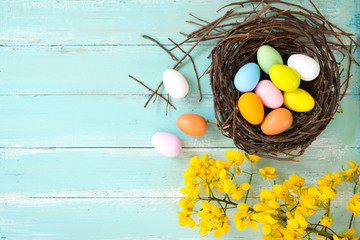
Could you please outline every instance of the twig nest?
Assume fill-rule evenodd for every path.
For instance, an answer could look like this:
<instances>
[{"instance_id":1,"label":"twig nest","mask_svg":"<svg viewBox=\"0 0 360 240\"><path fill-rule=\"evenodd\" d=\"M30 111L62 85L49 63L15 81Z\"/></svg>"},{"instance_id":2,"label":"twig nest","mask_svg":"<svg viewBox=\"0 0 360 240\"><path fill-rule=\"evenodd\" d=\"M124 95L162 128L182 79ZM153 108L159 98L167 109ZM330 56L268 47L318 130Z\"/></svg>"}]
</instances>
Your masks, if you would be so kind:
<instances>
[{"instance_id":1,"label":"twig nest","mask_svg":"<svg viewBox=\"0 0 360 240\"><path fill-rule=\"evenodd\" d=\"M249 153L281 160L291 160L303 154L305 150L327 126L338 109L340 101L344 95L349 83L351 62L355 61L351 54L353 44L358 46L351 36L327 21L314 6L316 12L311 12L301 6L277 1L268 1L259 5L257 1L247 1L242 3L234 3L229 5L241 5L252 4L254 8L244 21L238 19L242 12L232 12L227 19L237 19L231 24L218 25L217 32L209 35L208 39L220 38L211 53L212 63L210 73L210 77L214 103L215 116L219 128L223 135L232 139L236 147ZM299 87L309 93L315 99L315 106L311 111L305 112L292 111L293 119L291 127L283 133L276 135L267 135L262 132L259 124L254 125L245 120L238 108L238 101L244 93L237 90L234 83L235 76L240 68L251 62L257 63L257 52L260 47L266 45L270 46L279 52L285 64L292 54L304 54L314 59L319 63L320 73L313 81L301 81ZM344 71L341 61L347 56L351 60ZM285 6L285 10L271 6L271 2L277 2ZM269 76L261 70L260 80L269 79ZM339 59L335 57L335 52L342 53L343 58ZM265 107L265 116L273 109ZM341 39L346 39L350 46L345 45ZM345 76L343 82L340 81L342 72Z\"/></svg>"}]
</instances>

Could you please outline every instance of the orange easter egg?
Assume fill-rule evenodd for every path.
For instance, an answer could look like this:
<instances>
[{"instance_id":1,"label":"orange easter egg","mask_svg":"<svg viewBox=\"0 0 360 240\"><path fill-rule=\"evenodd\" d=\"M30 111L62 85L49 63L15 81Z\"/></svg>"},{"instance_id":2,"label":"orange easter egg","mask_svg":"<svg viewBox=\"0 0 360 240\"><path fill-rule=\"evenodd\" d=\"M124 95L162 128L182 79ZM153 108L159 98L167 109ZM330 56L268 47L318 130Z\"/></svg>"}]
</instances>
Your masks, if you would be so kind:
<instances>
[{"instance_id":1,"label":"orange easter egg","mask_svg":"<svg viewBox=\"0 0 360 240\"><path fill-rule=\"evenodd\" d=\"M239 98L238 105L241 114L244 118L245 120L254 125L260 124L263 121L264 117L264 108L261 99L254 93L250 92L246 92Z\"/></svg>"},{"instance_id":2,"label":"orange easter egg","mask_svg":"<svg viewBox=\"0 0 360 240\"><path fill-rule=\"evenodd\" d=\"M189 114L184 114L179 116L177 119L176 124L179 129L183 132L191 136L193 136L197 137L202 135L206 132L207 128L207 123L206 119L199 115L198 114L188 113Z\"/></svg>"},{"instance_id":3,"label":"orange easter egg","mask_svg":"<svg viewBox=\"0 0 360 240\"><path fill-rule=\"evenodd\" d=\"M285 108L277 108L279 109L272 110L265 118L262 124L261 125L261 129L264 134L269 135L276 135L281 133L285 131L292 125L293 121L293 117L290 111Z\"/></svg>"}]
</instances>

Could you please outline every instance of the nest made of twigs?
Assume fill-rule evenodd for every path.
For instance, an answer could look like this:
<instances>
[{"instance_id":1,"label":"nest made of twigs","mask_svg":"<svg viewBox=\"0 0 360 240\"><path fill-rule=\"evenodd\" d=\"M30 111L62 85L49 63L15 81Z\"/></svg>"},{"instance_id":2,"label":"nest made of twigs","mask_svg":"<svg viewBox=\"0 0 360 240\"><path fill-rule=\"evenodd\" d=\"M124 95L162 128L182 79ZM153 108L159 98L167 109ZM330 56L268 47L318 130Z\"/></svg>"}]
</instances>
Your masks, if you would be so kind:
<instances>
[{"instance_id":1,"label":"nest made of twigs","mask_svg":"<svg viewBox=\"0 0 360 240\"><path fill-rule=\"evenodd\" d=\"M188 35L188 39L195 39L202 41L219 39L211 53L212 65L211 63L210 78L213 96L215 115L218 127L223 135L232 139L236 147L249 153L281 160L291 160L303 154L306 149L326 127L338 110L339 102L343 97L349 84L351 63L356 62L352 56L352 51L359 45L348 34L326 20L314 4L310 1L314 8L315 13L299 5L274 0L258 1L253 0L230 4L226 6L245 7L250 4L254 10L236 12L231 9L221 18ZM270 136L263 134L259 125L255 126L247 122L241 115L237 106L238 100L242 93L234 88L234 77L239 68L250 62L257 62L256 57L257 49L263 45L268 45L273 47L282 55L285 65L290 55L299 53L311 56L319 62L321 71L319 76L314 80L309 82L301 81L300 88L304 89L314 97L316 103L314 109L304 113L292 112L294 120L290 129L278 135ZM342 62L347 56L351 59L343 70ZM270 79L266 74L262 72L261 79ZM269 113L270 109L265 109L265 113ZM222 23L226 19L229 23Z\"/></svg>"},{"instance_id":2,"label":"nest made of twigs","mask_svg":"<svg viewBox=\"0 0 360 240\"><path fill-rule=\"evenodd\" d=\"M198 22L187 21L201 27L189 34L183 34L188 38L179 44L169 39L176 46L168 50L157 41L147 36L142 36L152 40L169 54L176 63L172 69L176 69L186 57L189 57L193 65L198 84L200 101L202 97L199 81L204 74L209 73L213 97L216 124L223 135L232 139L236 147L250 154L281 160L293 160L297 157L301 156L304 152L326 127L338 110L340 102L344 96L349 85L351 67L353 62L359 65L352 55L360 45L352 38L353 34L347 33L328 21L320 12L312 1L308 0L314 11L312 11L303 6L279 0L249 0L229 4L220 9L231 7L223 16L212 22L201 19L191 14ZM320 65L320 75L314 80L309 82L301 81L300 87L312 95L315 100L315 106L313 110L304 113L292 112L294 120L292 126L280 135L270 136L263 134L259 126L248 123L241 115L237 106L238 101L242 93L235 89L234 78L237 71L244 65L250 62L257 62L256 55L258 48L264 45L269 45L276 49L281 55L285 64L290 55L298 53L308 55L318 61ZM200 42L217 40L217 44L211 52L212 63L206 71L199 77L193 60L189 54ZM176 109L170 102L157 92L163 83L161 82L155 91L149 88L140 81L129 75L132 78L150 90L152 94L145 105L144 108L155 94L160 96L172 107ZM184 54L182 58L178 60L171 52L178 47ZM186 44L193 44L186 53L180 46ZM262 72L261 79L270 79L266 74ZM265 107L265 115L272 110ZM343 59L349 59L348 63L343 63Z\"/></svg>"}]
</instances>

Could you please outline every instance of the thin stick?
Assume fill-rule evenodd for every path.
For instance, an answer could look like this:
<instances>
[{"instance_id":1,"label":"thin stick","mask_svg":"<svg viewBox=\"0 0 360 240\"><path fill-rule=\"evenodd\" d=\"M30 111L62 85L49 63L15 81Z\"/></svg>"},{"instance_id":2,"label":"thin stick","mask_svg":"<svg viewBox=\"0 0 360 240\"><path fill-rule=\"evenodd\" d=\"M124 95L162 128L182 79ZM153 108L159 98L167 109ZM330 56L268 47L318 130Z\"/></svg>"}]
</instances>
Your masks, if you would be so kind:
<instances>
[{"instance_id":1,"label":"thin stick","mask_svg":"<svg viewBox=\"0 0 360 240\"><path fill-rule=\"evenodd\" d=\"M145 104L144 107L146 107L151 100L154 95L155 94L159 94L157 93L160 88L163 84L163 82L162 80L156 89L149 98Z\"/></svg>"},{"instance_id":2,"label":"thin stick","mask_svg":"<svg viewBox=\"0 0 360 240\"><path fill-rule=\"evenodd\" d=\"M188 55L210 32L215 28L216 28L218 24L230 14L233 12L233 8L232 8L224 14L225 15L220 18L216 23L205 32L205 34L200 37L197 41L188 51L173 67L173 69L177 69L176 68Z\"/></svg>"},{"instance_id":3,"label":"thin stick","mask_svg":"<svg viewBox=\"0 0 360 240\"><path fill-rule=\"evenodd\" d=\"M225 15L218 19L215 23L210 29L206 31L206 33L199 38L188 51L189 52L185 53L183 57L174 65L172 69L175 69L188 55L209 33L224 19L233 11L233 8L231 9L225 13ZM149 102L154 95L159 89L162 86L163 82L161 82L156 90L152 94L149 98L148 102L146 104Z\"/></svg>"},{"instance_id":4,"label":"thin stick","mask_svg":"<svg viewBox=\"0 0 360 240\"><path fill-rule=\"evenodd\" d=\"M172 107L176 110L176 107L172 105L169 101L170 100L168 100L160 94L156 93L155 92L155 91L150 88L143 83L139 80L130 75L127 75L131 78L139 83L150 91L152 92L163 99Z\"/></svg>"},{"instance_id":5,"label":"thin stick","mask_svg":"<svg viewBox=\"0 0 360 240\"><path fill-rule=\"evenodd\" d=\"M174 61L178 61L178 59L167 49L160 43L156 40L149 36L145 35L141 35L142 38L148 39L154 42L155 43L166 52L169 54Z\"/></svg>"},{"instance_id":6,"label":"thin stick","mask_svg":"<svg viewBox=\"0 0 360 240\"><path fill-rule=\"evenodd\" d=\"M202 95L200 83L200 78L199 78L197 70L195 64L191 55L189 55L189 57L192 63L193 67L197 80L198 88L200 96L199 103L202 99ZM172 40L173 39L167 38L175 45L184 53L187 53L179 46L177 46L179 45Z\"/></svg>"}]
</instances>

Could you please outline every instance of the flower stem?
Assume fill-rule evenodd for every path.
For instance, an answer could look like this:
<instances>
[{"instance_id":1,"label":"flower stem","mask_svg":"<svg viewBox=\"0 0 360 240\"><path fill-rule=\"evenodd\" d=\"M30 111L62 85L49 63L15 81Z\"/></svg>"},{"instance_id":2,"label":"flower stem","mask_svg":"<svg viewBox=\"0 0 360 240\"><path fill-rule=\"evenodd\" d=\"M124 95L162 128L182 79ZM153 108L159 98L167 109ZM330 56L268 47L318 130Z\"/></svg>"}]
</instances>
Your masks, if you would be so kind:
<instances>
[{"instance_id":1,"label":"flower stem","mask_svg":"<svg viewBox=\"0 0 360 240\"><path fill-rule=\"evenodd\" d=\"M333 239L333 235L329 233L323 231L315 230L317 229L308 228L304 231L308 232L315 233L319 235L323 236L327 238Z\"/></svg>"},{"instance_id":2,"label":"flower stem","mask_svg":"<svg viewBox=\"0 0 360 240\"><path fill-rule=\"evenodd\" d=\"M251 171L250 175L249 184L251 186L253 175L254 174L253 169L253 164L251 164ZM244 203L247 203L248 196L250 189L251 188L249 188L246 193L246 195Z\"/></svg>"},{"instance_id":3,"label":"flower stem","mask_svg":"<svg viewBox=\"0 0 360 240\"><path fill-rule=\"evenodd\" d=\"M352 224L354 217L354 213L352 213L349 224L349 230L352 226ZM357 186L358 186L358 182L355 182L355 185L353 190L353 194L356 194Z\"/></svg>"}]
</instances>

